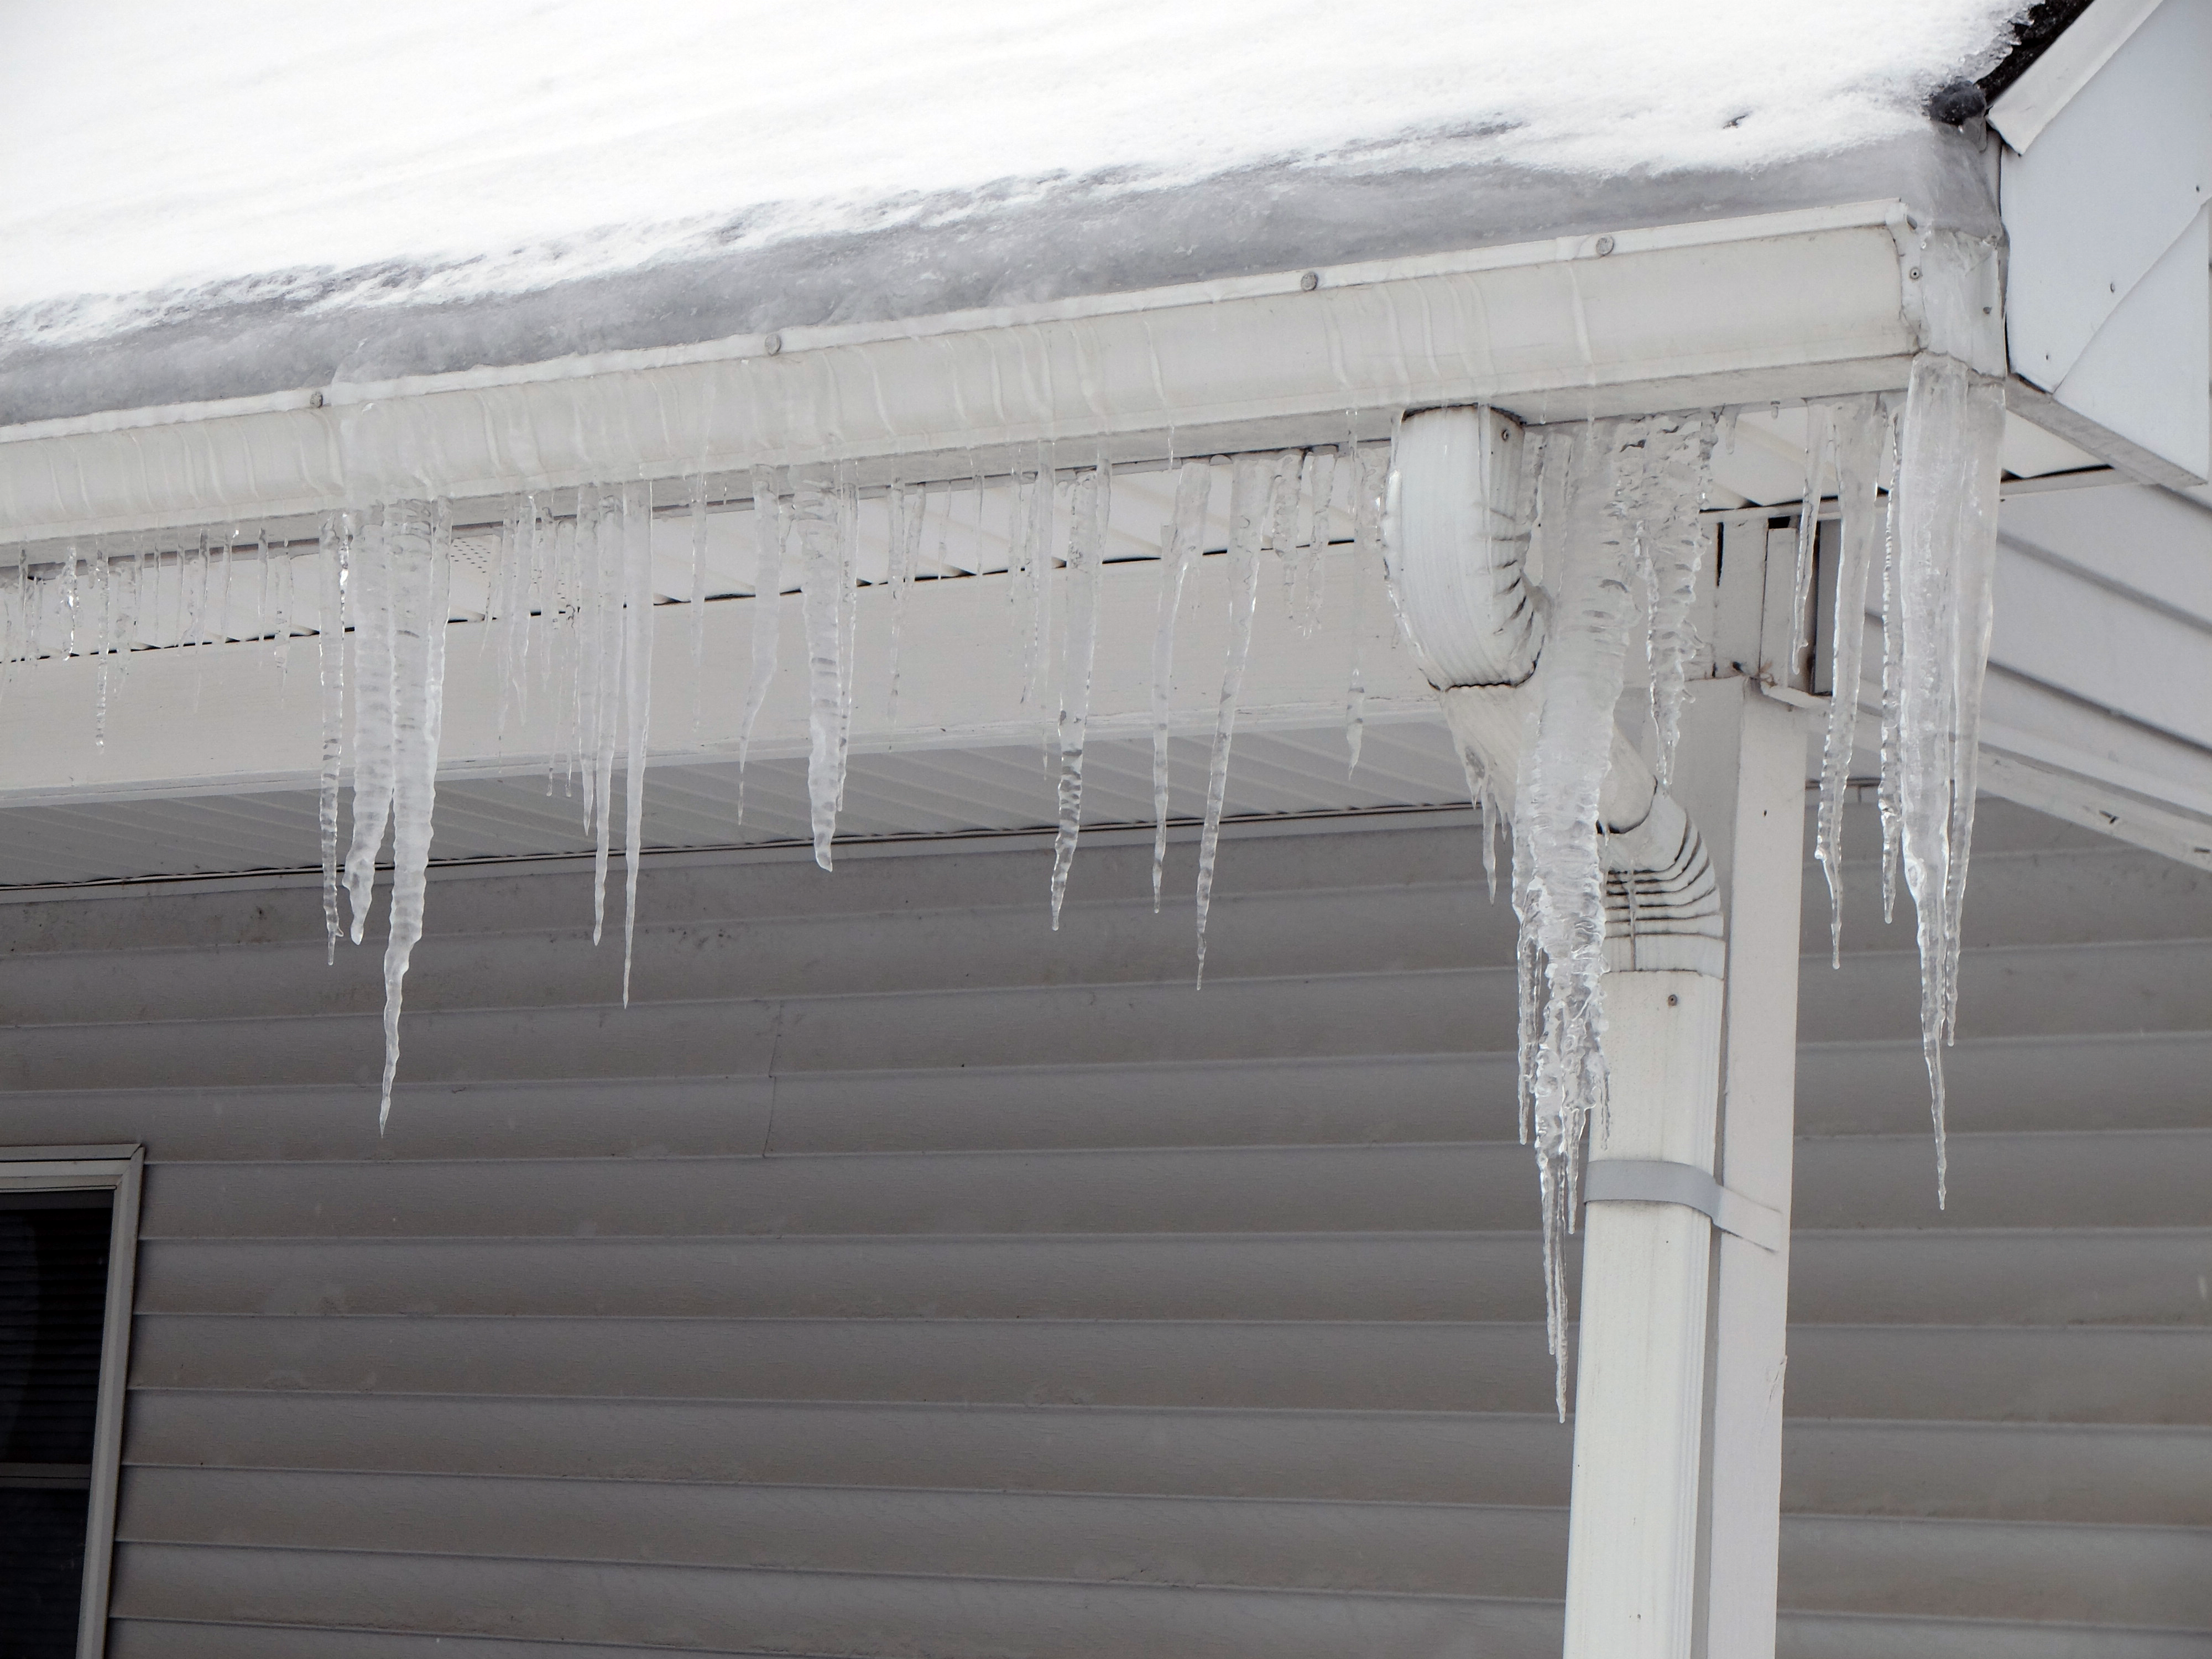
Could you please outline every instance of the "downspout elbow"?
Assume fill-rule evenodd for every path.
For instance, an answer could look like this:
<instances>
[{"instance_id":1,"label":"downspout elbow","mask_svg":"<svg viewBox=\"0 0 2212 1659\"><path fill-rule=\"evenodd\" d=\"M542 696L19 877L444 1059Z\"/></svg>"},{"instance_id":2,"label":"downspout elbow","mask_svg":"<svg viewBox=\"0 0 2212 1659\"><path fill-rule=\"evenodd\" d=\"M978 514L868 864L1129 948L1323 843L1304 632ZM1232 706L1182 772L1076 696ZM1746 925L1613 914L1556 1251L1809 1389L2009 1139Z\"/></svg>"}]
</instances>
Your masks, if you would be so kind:
<instances>
[{"instance_id":1,"label":"downspout elbow","mask_svg":"<svg viewBox=\"0 0 2212 1659\"><path fill-rule=\"evenodd\" d=\"M1482 768L1494 799L1513 801L1528 727L1528 698L1546 639L1540 595L1526 574L1528 530L1520 487L1526 438L1518 422L1492 409L1474 406L1411 414L1402 422L1386 493L1383 536L1397 602L1420 667L1438 696L1455 740ZM1696 829L1678 803L1662 792L1639 750L1616 727L1599 807L1607 881L1607 960L1609 969L1688 969L1719 977L1724 968L1724 940L1717 875Z\"/></svg>"}]
</instances>

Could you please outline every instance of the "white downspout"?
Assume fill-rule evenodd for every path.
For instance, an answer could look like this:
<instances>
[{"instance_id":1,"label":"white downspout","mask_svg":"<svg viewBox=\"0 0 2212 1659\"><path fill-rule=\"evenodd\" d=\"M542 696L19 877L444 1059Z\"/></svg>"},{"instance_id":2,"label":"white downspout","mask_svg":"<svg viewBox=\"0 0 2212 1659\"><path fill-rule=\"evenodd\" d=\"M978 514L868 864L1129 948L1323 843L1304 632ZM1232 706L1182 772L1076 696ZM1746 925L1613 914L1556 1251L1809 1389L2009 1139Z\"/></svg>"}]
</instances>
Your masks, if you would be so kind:
<instances>
[{"instance_id":1,"label":"white downspout","mask_svg":"<svg viewBox=\"0 0 2212 1659\"><path fill-rule=\"evenodd\" d=\"M1656 782L1640 752L1617 731L1600 805L1607 880L1606 1056L1612 1079L1611 1107L1591 1128L1576 1395L1575 1470L1570 1533L1565 1652L1572 1659L1687 1659L1694 1640L1709 1285L1715 1215L1733 1231L1759 1231L1774 1214L1736 1201L1713 1185L1725 951L1717 880L1694 824ZM1545 631L1541 598L1523 571L1528 527L1516 505L1525 438L1510 416L1474 406L1412 414L1401 425L1389 489L1384 538L1407 625L1456 738L1483 766L1494 799L1512 803L1540 679Z\"/></svg>"}]
</instances>

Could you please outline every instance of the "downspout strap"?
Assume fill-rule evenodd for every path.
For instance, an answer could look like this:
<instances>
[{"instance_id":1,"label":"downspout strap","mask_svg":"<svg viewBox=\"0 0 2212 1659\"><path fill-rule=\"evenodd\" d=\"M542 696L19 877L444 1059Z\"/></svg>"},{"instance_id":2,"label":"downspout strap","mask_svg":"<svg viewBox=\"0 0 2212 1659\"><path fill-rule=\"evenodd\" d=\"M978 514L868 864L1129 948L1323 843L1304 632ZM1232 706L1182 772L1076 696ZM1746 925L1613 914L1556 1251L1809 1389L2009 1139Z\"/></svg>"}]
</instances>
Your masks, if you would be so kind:
<instances>
[{"instance_id":1,"label":"downspout strap","mask_svg":"<svg viewBox=\"0 0 2212 1659\"><path fill-rule=\"evenodd\" d=\"M1587 1164L1581 1186L1584 1202L1636 1202L1678 1204L1705 1214L1719 1228L1771 1253L1781 1249L1786 1230L1780 1212L1720 1184L1711 1174L1692 1164L1669 1161L1593 1158Z\"/></svg>"}]
</instances>

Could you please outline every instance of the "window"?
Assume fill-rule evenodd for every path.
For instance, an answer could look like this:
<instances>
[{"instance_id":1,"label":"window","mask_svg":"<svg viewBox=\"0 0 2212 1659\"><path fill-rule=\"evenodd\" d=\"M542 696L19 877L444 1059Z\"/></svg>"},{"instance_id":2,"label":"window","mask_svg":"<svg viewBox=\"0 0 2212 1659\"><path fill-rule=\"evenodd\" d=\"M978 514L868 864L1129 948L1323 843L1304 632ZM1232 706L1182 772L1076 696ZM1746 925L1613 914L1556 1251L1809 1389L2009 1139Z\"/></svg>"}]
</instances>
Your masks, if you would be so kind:
<instances>
[{"instance_id":1,"label":"window","mask_svg":"<svg viewBox=\"0 0 2212 1659\"><path fill-rule=\"evenodd\" d=\"M6 1659L100 1659L103 1647L142 1156L137 1147L0 1148L0 1584L8 1588L0 1653Z\"/></svg>"}]
</instances>

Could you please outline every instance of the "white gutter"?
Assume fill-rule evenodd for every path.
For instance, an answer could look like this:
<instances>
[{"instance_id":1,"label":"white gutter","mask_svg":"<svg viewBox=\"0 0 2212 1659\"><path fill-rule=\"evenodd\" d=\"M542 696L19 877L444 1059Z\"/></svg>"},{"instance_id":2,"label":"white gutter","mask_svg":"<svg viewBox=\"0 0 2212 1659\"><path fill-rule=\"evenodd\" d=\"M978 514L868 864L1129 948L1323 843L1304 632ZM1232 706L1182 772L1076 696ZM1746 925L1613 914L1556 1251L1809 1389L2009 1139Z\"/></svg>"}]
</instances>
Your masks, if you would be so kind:
<instances>
[{"instance_id":1,"label":"white gutter","mask_svg":"<svg viewBox=\"0 0 2212 1659\"><path fill-rule=\"evenodd\" d=\"M1996 254L1983 242L1914 226L1901 202L1881 201L860 325L824 326L661 349L0 427L0 539L24 542L191 525L247 523L407 495L457 501L607 479L678 477L745 465L853 462L866 479L967 476L974 453L1058 442L1124 460L1158 456L1170 430L1181 454L1337 441L1352 410L1378 436L1389 412L1419 405L1491 402L1537 422L1899 387L1923 345L2001 371Z\"/></svg>"}]
</instances>

